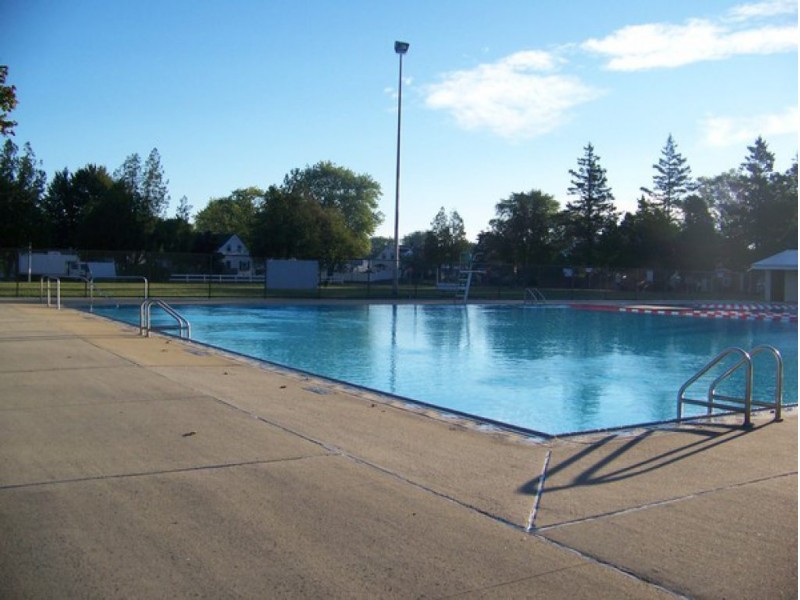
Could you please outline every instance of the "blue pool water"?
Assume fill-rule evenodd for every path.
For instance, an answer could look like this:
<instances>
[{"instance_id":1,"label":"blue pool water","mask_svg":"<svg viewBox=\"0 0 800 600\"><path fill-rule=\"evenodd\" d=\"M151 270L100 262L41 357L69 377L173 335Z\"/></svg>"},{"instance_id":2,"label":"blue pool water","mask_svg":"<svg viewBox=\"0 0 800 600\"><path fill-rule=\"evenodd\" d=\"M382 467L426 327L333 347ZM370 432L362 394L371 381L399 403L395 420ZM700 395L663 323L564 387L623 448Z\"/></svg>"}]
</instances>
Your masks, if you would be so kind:
<instances>
[{"instance_id":1,"label":"blue pool water","mask_svg":"<svg viewBox=\"0 0 800 600\"><path fill-rule=\"evenodd\" d=\"M194 340L271 362L449 409L549 434L559 434L674 419L676 414L676 394L682 383L726 347L738 346L749 349L762 343L779 348L785 360L784 403L797 403L797 324L789 323L708 319L581 310L564 307L418 305L216 306L191 305L178 308L191 323ZM774 388L774 371L767 355L756 359L756 399L768 399ZM138 308L94 308L100 314L138 324ZM685 414L697 414L703 409L689 407ZM159 323L160 311L153 310L154 323ZM703 397L703 388L691 396Z\"/></svg>"}]
</instances>

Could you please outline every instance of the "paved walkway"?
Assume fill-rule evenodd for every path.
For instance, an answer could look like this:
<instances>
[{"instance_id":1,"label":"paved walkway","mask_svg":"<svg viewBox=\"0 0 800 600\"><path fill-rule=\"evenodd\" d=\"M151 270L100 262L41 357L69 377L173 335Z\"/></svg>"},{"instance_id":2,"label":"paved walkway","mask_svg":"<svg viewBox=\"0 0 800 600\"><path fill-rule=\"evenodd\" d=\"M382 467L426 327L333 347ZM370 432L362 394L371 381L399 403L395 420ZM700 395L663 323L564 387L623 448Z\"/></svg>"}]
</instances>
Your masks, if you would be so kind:
<instances>
[{"instance_id":1,"label":"paved walkway","mask_svg":"<svg viewBox=\"0 0 800 600\"><path fill-rule=\"evenodd\" d=\"M469 424L381 402L368 394L214 353L170 338L140 338L133 329L84 313L0 302L0 597L5 598L617 598L797 598L797 418L793 410L781 424L758 419L752 432L722 425L538 443L511 435L481 431Z\"/></svg>"}]
</instances>

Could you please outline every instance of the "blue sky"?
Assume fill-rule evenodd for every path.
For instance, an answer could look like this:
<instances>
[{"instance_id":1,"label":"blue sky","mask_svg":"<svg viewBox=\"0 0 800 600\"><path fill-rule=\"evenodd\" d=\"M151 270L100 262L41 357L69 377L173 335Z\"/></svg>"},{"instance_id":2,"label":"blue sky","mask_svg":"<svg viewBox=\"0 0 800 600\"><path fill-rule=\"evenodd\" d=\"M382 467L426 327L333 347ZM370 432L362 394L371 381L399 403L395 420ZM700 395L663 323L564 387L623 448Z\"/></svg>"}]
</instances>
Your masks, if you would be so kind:
<instances>
[{"instance_id":1,"label":"blue sky","mask_svg":"<svg viewBox=\"0 0 800 600\"><path fill-rule=\"evenodd\" d=\"M134 151L144 158L156 146L170 182L171 216L180 197L186 195L195 211L238 188L280 184L286 172L325 160L371 176L382 185L384 222L377 234L393 235L398 66L394 40L411 43L404 61L400 234L427 229L440 207L460 212L471 240L489 225L496 203L514 193L539 189L566 203L570 174L587 143L593 143L621 211L635 210L640 187L652 184L653 168L670 133L696 176L712 176L739 165L758 134L767 140L781 170L789 167L798 150L798 18L795 0L740 1L712 0L565 0L557 3L528 0L258 0L70 0L0 0L0 63L9 65L8 83L18 86L16 144L30 143L49 176L66 167L73 171L91 162L114 170Z\"/></svg>"}]
</instances>

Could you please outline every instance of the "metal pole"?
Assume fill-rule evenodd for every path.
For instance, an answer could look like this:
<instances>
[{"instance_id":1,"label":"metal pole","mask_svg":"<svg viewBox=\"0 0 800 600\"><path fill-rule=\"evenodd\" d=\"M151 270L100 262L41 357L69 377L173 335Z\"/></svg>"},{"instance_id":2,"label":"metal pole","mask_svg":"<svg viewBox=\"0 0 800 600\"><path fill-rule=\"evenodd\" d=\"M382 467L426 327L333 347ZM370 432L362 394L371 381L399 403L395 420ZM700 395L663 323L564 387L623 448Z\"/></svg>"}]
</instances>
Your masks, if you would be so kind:
<instances>
[{"instance_id":1,"label":"metal pole","mask_svg":"<svg viewBox=\"0 0 800 600\"><path fill-rule=\"evenodd\" d=\"M395 41L395 51L399 57L398 98L396 166L396 183L395 206L394 239L394 266L393 289L393 297L399 296L399 278L400 264L399 241L399 212L400 190L400 165L401 131L402 93L402 78L403 56L408 51L409 43Z\"/></svg>"}]
</instances>

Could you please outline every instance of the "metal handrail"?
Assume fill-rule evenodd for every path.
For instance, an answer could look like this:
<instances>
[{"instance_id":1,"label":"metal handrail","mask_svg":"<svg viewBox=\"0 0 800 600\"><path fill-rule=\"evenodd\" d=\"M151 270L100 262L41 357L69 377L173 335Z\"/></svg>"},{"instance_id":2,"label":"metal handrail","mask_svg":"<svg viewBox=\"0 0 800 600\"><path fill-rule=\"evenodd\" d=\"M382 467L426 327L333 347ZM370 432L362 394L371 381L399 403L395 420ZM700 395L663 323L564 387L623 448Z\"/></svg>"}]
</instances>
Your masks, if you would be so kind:
<instances>
[{"instance_id":1,"label":"metal handrail","mask_svg":"<svg viewBox=\"0 0 800 600\"><path fill-rule=\"evenodd\" d=\"M727 348L710 361L682 385L678 393L677 406L677 418L679 422L683 417L683 404L689 404L707 407L707 415L711 415L715 408L736 412L744 412L744 427L751 427L751 414L753 405L775 409L775 421L781 421L782 384L783 374L783 363L780 353L776 348L766 345L760 345L748 352L738 347ZM764 352L772 354L776 361L776 391L774 401L768 402L753 400L753 356ZM702 377L728 357L734 354L739 354L740 358L737 362L730 366L709 385L706 400L691 399L685 396L688 389ZM743 366L746 368L744 397L725 395L717 392L718 386L728 379Z\"/></svg>"},{"instance_id":2,"label":"metal handrail","mask_svg":"<svg viewBox=\"0 0 800 600\"><path fill-rule=\"evenodd\" d=\"M46 282L47 306L51 308L51 290L50 285L51 281L56 281L56 292L57 302L56 304L57 310L61 310L61 280L59 276L43 275L40 280L40 302L44 301L45 280Z\"/></svg>"},{"instance_id":3,"label":"metal handrail","mask_svg":"<svg viewBox=\"0 0 800 600\"><path fill-rule=\"evenodd\" d=\"M778 349L769 345L759 345L750 351L751 358L762 353L769 353L775 360L776 368L775 399L772 405L759 401L753 400L752 403L764 407L773 407L775 411L775 420L781 422L782 418L783 373L784 369L782 355Z\"/></svg>"},{"instance_id":4,"label":"metal handrail","mask_svg":"<svg viewBox=\"0 0 800 600\"><path fill-rule=\"evenodd\" d=\"M177 328L179 332L179 337L183 338L185 330L187 339L191 339L191 326L188 320L179 313L163 300L153 298L149 298L142 302L140 306L140 334L150 338L150 332L154 329L158 330L175 329ZM176 320L177 325L173 326L168 326L152 327L152 321L151 314L153 306L158 306L167 314Z\"/></svg>"},{"instance_id":5,"label":"metal handrail","mask_svg":"<svg viewBox=\"0 0 800 600\"><path fill-rule=\"evenodd\" d=\"M529 297L532 299L533 303L546 303L546 299L542 292L537 288L526 288L524 294L523 302L527 303Z\"/></svg>"}]
</instances>

